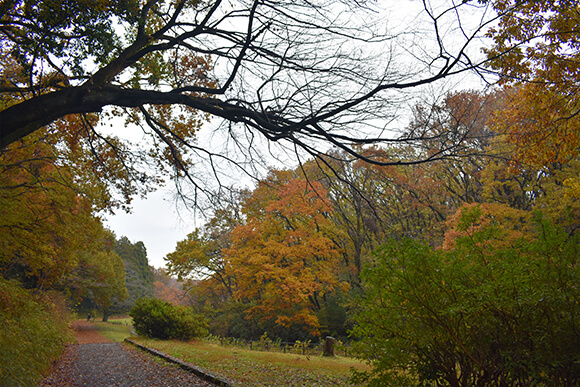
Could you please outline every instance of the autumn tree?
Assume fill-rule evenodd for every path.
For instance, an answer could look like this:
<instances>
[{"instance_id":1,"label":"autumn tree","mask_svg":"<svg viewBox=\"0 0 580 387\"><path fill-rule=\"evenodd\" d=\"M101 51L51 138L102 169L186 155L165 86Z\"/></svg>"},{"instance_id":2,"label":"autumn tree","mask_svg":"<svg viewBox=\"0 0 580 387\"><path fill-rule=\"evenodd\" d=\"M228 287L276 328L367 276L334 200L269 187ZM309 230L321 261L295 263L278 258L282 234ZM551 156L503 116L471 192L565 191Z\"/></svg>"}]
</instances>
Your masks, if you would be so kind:
<instances>
[{"instance_id":1,"label":"autumn tree","mask_svg":"<svg viewBox=\"0 0 580 387\"><path fill-rule=\"evenodd\" d=\"M161 300L177 305L184 305L185 301L185 294L183 287L176 278L170 276L164 268L152 268L154 276L154 287L155 285L154 297Z\"/></svg>"},{"instance_id":2,"label":"autumn tree","mask_svg":"<svg viewBox=\"0 0 580 387\"><path fill-rule=\"evenodd\" d=\"M580 19L576 2L564 0L545 0L532 2L502 1L491 2L501 15L498 25L487 33L495 43L485 51L492 60L491 67L498 72L505 87L505 107L496 113L494 129L506 136L507 140L515 145L513 161L515 165L530 165L535 168L578 159L578 149L580 145L580 136L577 128L580 105L578 99L578 71L580 64L579 49ZM580 183L574 175L565 180L569 195L580 197ZM500 52L507 53L498 57Z\"/></svg>"},{"instance_id":3,"label":"autumn tree","mask_svg":"<svg viewBox=\"0 0 580 387\"><path fill-rule=\"evenodd\" d=\"M436 191L440 191L440 184L436 183L420 166L378 166L358 161L347 163L338 161L341 156L335 157L331 153L324 164L304 165L309 179L319 181L328 191L328 199L333 209L331 218L340 234L336 241L342 246L344 253L344 264L350 274L352 284L358 287L361 268L371 252L388 238L395 235L417 236L429 230L429 221L434 213L435 222L443 216L437 213L442 210L435 202ZM367 154L373 153L375 158L380 157L386 161L410 151L393 147L389 149L370 148L363 152Z\"/></svg>"},{"instance_id":4,"label":"autumn tree","mask_svg":"<svg viewBox=\"0 0 580 387\"><path fill-rule=\"evenodd\" d=\"M0 180L0 200L2 244L2 275L6 278L17 278L24 286L42 291L57 290L70 297L74 304L87 296L107 317L112 305L117 304L126 298L125 278L122 260L113 252L110 234L105 230L97 213L126 207L132 196L146 188L148 179L123 168L115 155L107 152L101 153L99 158L95 158L91 150L100 147L87 136L83 122L70 117L55 124L50 128L44 128L0 151L2 176ZM85 120L91 121L94 117L86 116Z\"/></svg>"},{"instance_id":5,"label":"autumn tree","mask_svg":"<svg viewBox=\"0 0 580 387\"><path fill-rule=\"evenodd\" d=\"M433 245L440 245L443 240L443 221L464 203L482 200L484 182L482 173L489 161L488 157L501 158L507 156L501 154L496 147L495 133L490 126L491 115L498 103L493 92L470 91L452 92L434 103L421 102L414 107L413 116L406 129L410 137L419 133L423 139L412 146L408 144L384 148L368 147L360 152L384 163L399 159L415 160L440 150L445 144L444 134L454 133L462 138L462 149L458 149L455 157L433 163L395 166L375 165L355 160L343 163L344 156L332 153L322 162L305 163L303 167L310 179L315 179L321 182L329 192L329 197L334 209L333 219L337 225L349 237L341 239L348 251L345 258L353 265L353 283L357 282L364 259L368 258L372 250L390 238L410 237L426 240Z\"/></svg>"},{"instance_id":6,"label":"autumn tree","mask_svg":"<svg viewBox=\"0 0 580 387\"><path fill-rule=\"evenodd\" d=\"M229 195L217 194L213 197L213 214L203 226L190 233L187 238L177 243L175 251L165 256L167 271L178 280L185 290L184 301L208 319L210 332L215 335L248 339L258 339L265 331L276 335L276 330L283 334L276 336L288 339L297 338L291 330L283 331L268 322L262 322L255 318L246 319L250 305L234 298L237 282L235 273L228 269L229 262L227 252L233 242L233 232L236 227L245 223L244 203L250 194L250 191L231 189Z\"/></svg>"},{"instance_id":7,"label":"autumn tree","mask_svg":"<svg viewBox=\"0 0 580 387\"><path fill-rule=\"evenodd\" d=\"M566 90L571 91L576 88L579 62L579 43L577 37L580 32L580 19L576 2L568 0L542 0L531 2L521 2L513 0L487 0L499 14L498 24L487 32L487 36L493 39L493 45L485 50L491 60L490 67L496 70L505 83L531 82L540 84L552 90Z\"/></svg>"},{"instance_id":8,"label":"autumn tree","mask_svg":"<svg viewBox=\"0 0 580 387\"><path fill-rule=\"evenodd\" d=\"M230 295L233 291L233 282L226 272L227 261L223 252L232 245L232 231L239 225L243 223L242 206L243 199L248 196L248 191L231 190L229 196L216 194L213 201L213 214L202 228L198 228L188 235L186 239L178 242L174 251L165 257L166 264L169 274L174 275L187 287L198 286L200 278L214 283L210 287L219 288Z\"/></svg>"},{"instance_id":9,"label":"autumn tree","mask_svg":"<svg viewBox=\"0 0 580 387\"><path fill-rule=\"evenodd\" d=\"M68 276L79 263L79 253L84 252L94 253L100 248L99 243L103 230L100 220L94 215L95 208L102 208L103 204L100 187L93 184L96 180L79 181L73 163L65 165L71 158L60 152L49 136L41 136L42 132L38 132L16 146L1 152L0 167L2 171L0 181L0 211L1 215L0 229L2 244L1 262L4 276L18 278L29 287L48 289L63 286Z\"/></svg>"},{"instance_id":10,"label":"autumn tree","mask_svg":"<svg viewBox=\"0 0 580 387\"><path fill-rule=\"evenodd\" d=\"M18 278L26 287L44 290L62 290L76 298L87 291L101 289L100 304L104 305L115 297L123 299L126 291L123 273L117 270L122 262L118 256L112 253L111 237L95 214L98 210L116 206L104 182L85 169L89 165L84 162L82 153L58 146L50 132L39 131L1 153L0 206L2 217L0 229L3 245L1 263L3 277Z\"/></svg>"},{"instance_id":11,"label":"autumn tree","mask_svg":"<svg viewBox=\"0 0 580 387\"><path fill-rule=\"evenodd\" d=\"M326 298L335 291L346 286L340 277L340 252L333 241L336 231L328 216L331 210L324 190L319 183L289 176L289 172L274 173L260 185L246 203L247 222L235 228L232 237L233 242L227 253L229 270L234 274L236 281L235 298L254 302L248 313L263 319L274 319L277 324L288 327L298 323L315 335L320 327L316 312L321 309Z\"/></svg>"},{"instance_id":12,"label":"autumn tree","mask_svg":"<svg viewBox=\"0 0 580 387\"><path fill-rule=\"evenodd\" d=\"M216 193L212 200L212 215L202 227L196 229L183 240L178 242L174 251L165 257L167 272L179 281L184 290L184 301L193 306L206 315L210 322L210 331L214 334L225 336L248 337L245 333L230 331L233 325L245 325L236 323L243 320L243 307L232 298L235 287L235 278L226 269L228 262L224 252L232 245L232 232L235 227L243 223L242 204L244 199L249 193L244 190L233 189L226 192Z\"/></svg>"},{"instance_id":13,"label":"autumn tree","mask_svg":"<svg viewBox=\"0 0 580 387\"><path fill-rule=\"evenodd\" d=\"M407 130L412 133L418 131L426 133L429 138L421 142L420 150L428 154L438 151L446 142L459 140L442 137L451 133L462 138L461 142L463 146L454 157L436 164L441 168L428 166L424 168L432 168L436 174L434 178L442 182L448 195L448 204L456 210L464 202L480 201L481 195L481 171L487 162L486 158L500 158L506 156L496 144L496 134L493 130L490 122L494 112L503 108L502 102L495 91L462 90L448 93L441 100L431 104L422 103L415 106L412 119Z\"/></svg>"},{"instance_id":14,"label":"autumn tree","mask_svg":"<svg viewBox=\"0 0 580 387\"><path fill-rule=\"evenodd\" d=\"M126 292L123 273L118 270L122 262L116 254L111 253L112 243L108 243L109 236L95 212L108 208L114 208L124 200L115 198L107 188L107 173L101 174L102 180L98 177L99 162L92 158L86 159L79 148L65 146L51 134L50 130L40 130L0 151L0 285L3 293L0 317L3 328L2 342L4 355L0 361L2 369L2 384L33 384L63 350L68 336L68 315L65 302L70 299L74 304L89 293L96 295L100 307L104 310L116 299L123 299ZM121 175L109 175L112 182Z\"/></svg>"},{"instance_id":15,"label":"autumn tree","mask_svg":"<svg viewBox=\"0 0 580 387\"><path fill-rule=\"evenodd\" d=\"M215 213L202 229L197 229L177 245L175 251L166 257L168 271L184 282L189 300L210 319L210 330L216 334L253 338L259 337L266 330L271 334L289 339L306 336L301 327L315 334L320 327L319 314L324 321L324 329L335 316L329 316L326 303L336 291L347 287L339 278L347 279L347 273L341 273L344 255L340 253L341 245L337 232L329 218L329 203L324 199L325 191L319 183L295 178L295 171L274 171L250 193L240 192L235 199ZM272 324L276 320L278 327Z\"/></svg>"},{"instance_id":16,"label":"autumn tree","mask_svg":"<svg viewBox=\"0 0 580 387\"><path fill-rule=\"evenodd\" d=\"M447 217L444 243L439 250L417 239L393 238L375 252L375 260L368 263L362 275L366 295L359 300L363 306L356 317L358 323L353 332L363 339L359 344L360 356L374 366L370 373L356 375L373 385L419 385L429 383L463 386L496 384L527 385L537 383L548 385L575 385L578 378L578 367L565 361L578 356L575 348L579 339L575 329L577 291L575 287L578 250L578 209L574 199L566 189L564 181L575 174L578 166L574 156L565 162L537 163L521 163L515 169L512 157L517 146L505 133L491 133L490 151L494 158L478 160L476 182L480 186L476 195L465 197L480 203L464 203L454 215ZM505 100L500 90L496 95L497 110L488 115L487 130L497 131L495 118L504 113ZM437 174L441 180L434 179L435 184L446 184L446 174ZM424 167L436 171L445 166L445 162ZM533 156L530 147L524 151Z\"/></svg>"}]
</instances>

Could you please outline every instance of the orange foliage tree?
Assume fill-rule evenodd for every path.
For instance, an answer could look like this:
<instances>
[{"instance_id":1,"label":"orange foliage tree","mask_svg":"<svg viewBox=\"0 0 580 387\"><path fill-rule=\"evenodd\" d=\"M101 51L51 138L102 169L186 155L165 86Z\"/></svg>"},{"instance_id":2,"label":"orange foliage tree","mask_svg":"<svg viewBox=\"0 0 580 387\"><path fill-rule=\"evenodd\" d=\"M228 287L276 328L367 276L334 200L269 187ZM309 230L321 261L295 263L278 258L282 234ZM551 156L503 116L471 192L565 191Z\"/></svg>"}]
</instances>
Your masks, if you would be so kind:
<instances>
[{"instance_id":1,"label":"orange foliage tree","mask_svg":"<svg viewBox=\"0 0 580 387\"><path fill-rule=\"evenodd\" d=\"M233 231L231 248L227 249L228 269L236 278L236 298L255 303L249 310L249 316L257 316L263 319L275 319L277 324L288 327L296 323L300 324L312 334L317 334L320 327L315 311L320 309L327 295L339 288L346 289L347 285L339 279L341 253L333 240L335 229L329 217L332 210L326 197L326 192L319 183L299 178L284 179L284 173L274 173L268 181L261 183L247 203L248 223L239 226ZM263 210L258 210L256 204Z\"/></svg>"},{"instance_id":2,"label":"orange foliage tree","mask_svg":"<svg viewBox=\"0 0 580 387\"><path fill-rule=\"evenodd\" d=\"M58 290L75 301L90 294L105 317L110 311L112 306L126 298L125 273L122 259L112 251L113 236L103 228L98 212L125 207L133 196L145 187L138 188L136 183L147 183L147 177L132 173L124 167L113 151L100 153L98 158L93 157L91 147L100 147L92 140L84 125L95 118L87 116L82 119L69 117L56 123L51 127L40 130L0 151L0 275L6 279L17 279L26 287L41 290Z\"/></svg>"},{"instance_id":3,"label":"orange foliage tree","mask_svg":"<svg viewBox=\"0 0 580 387\"><path fill-rule=\"evenodd\" d=\"M154 287L155 285L154 297L173 304L176 305L183 305L185 293L180 283L174 278L167 274L166 270L162 268L152 268L154 275Z\"/></svg>"}]
</instances>

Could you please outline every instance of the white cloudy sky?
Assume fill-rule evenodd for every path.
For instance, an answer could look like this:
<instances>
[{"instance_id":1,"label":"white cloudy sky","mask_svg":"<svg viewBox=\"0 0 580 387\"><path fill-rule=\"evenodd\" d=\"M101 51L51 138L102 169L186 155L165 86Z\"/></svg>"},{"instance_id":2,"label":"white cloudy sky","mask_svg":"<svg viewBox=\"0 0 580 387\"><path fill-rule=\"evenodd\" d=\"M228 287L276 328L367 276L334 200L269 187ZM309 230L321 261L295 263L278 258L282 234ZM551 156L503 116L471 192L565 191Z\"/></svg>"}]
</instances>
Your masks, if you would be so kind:
<instances>
[{"instance_id":1,"label":"white cloudy sky","mask_svg":"<svg viewBox=\"0 0 580 387\"><path fill-rule=\"evenodd\" d=\"M113 216L107 214L105 225L114 232L118 237L125 236L133 243L141 241L145 244L150 265L158 268L165 266L163 258L175 249L177 242L185 238L196 226L193 215L184 210L177 212L168 192L161 190L150 194L146 200L134 199L132 206L132 213L128 214L120 211Z\"/></svg>"},{"instance_id":2,"label":"white cloudy sky","mask_svg":"<svg viewBox=\"0 0 580 387\"><path fill-rule=\"evenodd\" d=\"M126 236L133 243L140 241L144 243L147 250L147 256L149 259L149 264L156 267L161 267L165 266L163 259L167 253L174 251L177 242L185 237L189 231L186 229L184 224L180 224L174 209L170 202L163 198L163 193L157 192L150 194L146 200L135 199L132 206L133 210L130 215L120 211L114 215L106 215L105 225L115 233L117 237Z\"/></svg>"}]
</instances>

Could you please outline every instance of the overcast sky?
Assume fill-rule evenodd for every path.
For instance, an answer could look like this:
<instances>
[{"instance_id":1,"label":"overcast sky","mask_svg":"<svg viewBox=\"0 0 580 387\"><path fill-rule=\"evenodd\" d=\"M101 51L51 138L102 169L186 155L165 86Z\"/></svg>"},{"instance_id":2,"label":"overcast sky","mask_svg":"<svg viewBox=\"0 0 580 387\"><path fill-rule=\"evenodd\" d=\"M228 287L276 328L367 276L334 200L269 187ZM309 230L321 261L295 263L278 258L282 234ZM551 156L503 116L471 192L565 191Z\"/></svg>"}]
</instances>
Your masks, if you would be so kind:
<instances>
[{"instance_id":1,"label":"overcast sky","mask_svg":"<svg viewBox=\"0 0 580 387\"><path fill-rule=\"evenodd\" d=\"M135 199L132 204L133 213L129 214L120 211L113 216L109 215L105 216L105 226L115 232L117 238L125 236L133 243L140 241L144 243L150 265L159 268L165 266L164 257L175 249L177 242L184 239L196 226L193 214L183 210L178 214L171 198L171 193L162 189L156 192L150 193L146 200ZM197 227L201 226L198 220Z\"/></svg>"}]
</instances>

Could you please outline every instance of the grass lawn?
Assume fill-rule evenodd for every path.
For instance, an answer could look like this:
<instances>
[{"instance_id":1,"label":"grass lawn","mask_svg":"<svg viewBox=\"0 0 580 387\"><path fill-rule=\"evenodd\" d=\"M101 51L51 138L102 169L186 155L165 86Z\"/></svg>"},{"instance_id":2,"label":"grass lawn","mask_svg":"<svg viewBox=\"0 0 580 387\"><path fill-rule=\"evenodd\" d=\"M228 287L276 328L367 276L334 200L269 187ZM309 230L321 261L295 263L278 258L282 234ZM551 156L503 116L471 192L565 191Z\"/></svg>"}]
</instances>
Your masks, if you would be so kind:
<instances>
[{"instance_id":1,"label":"grass lawn","mask_svg":"<svg viewBox=\"0 0 580 387\"><path fill-rule=\"evenodd\" d=\"M152 340L144 338L133 338L141 344L156 349L200 367L214 374L236 381L241 385L264 386L349 386L350 369L367 370L368 366L354 359L341 357L331 358L325 358L321 356L307 356L269 352L253 351L221 346L203 341L193 341L189 342Z\"/></svg>"},{"instance_id":2,"label":"grass lawn","mask_svg":"<svg viewBox=\"0 0 580 387\"><path fill-rule=\"evenodd\" d=\"M131 318L125 318L121 319L109 319L109 322L104 322L98 321L94 323L98 327L98 332L110 340L117 342L122 342L126 338L131 336L130 330Z\"/></svg>"},{"instance_id":3,"label":"grass lawn","mask_svg":"<svg viewBox=\"0 0 580 387\"><path fill-rule=\"evenodd\" d=\"M108 323L114 324L117 325L125 325L127 326L132 324L132 318L130 317L110 317Z\"/></svg>"}]
</instances>

